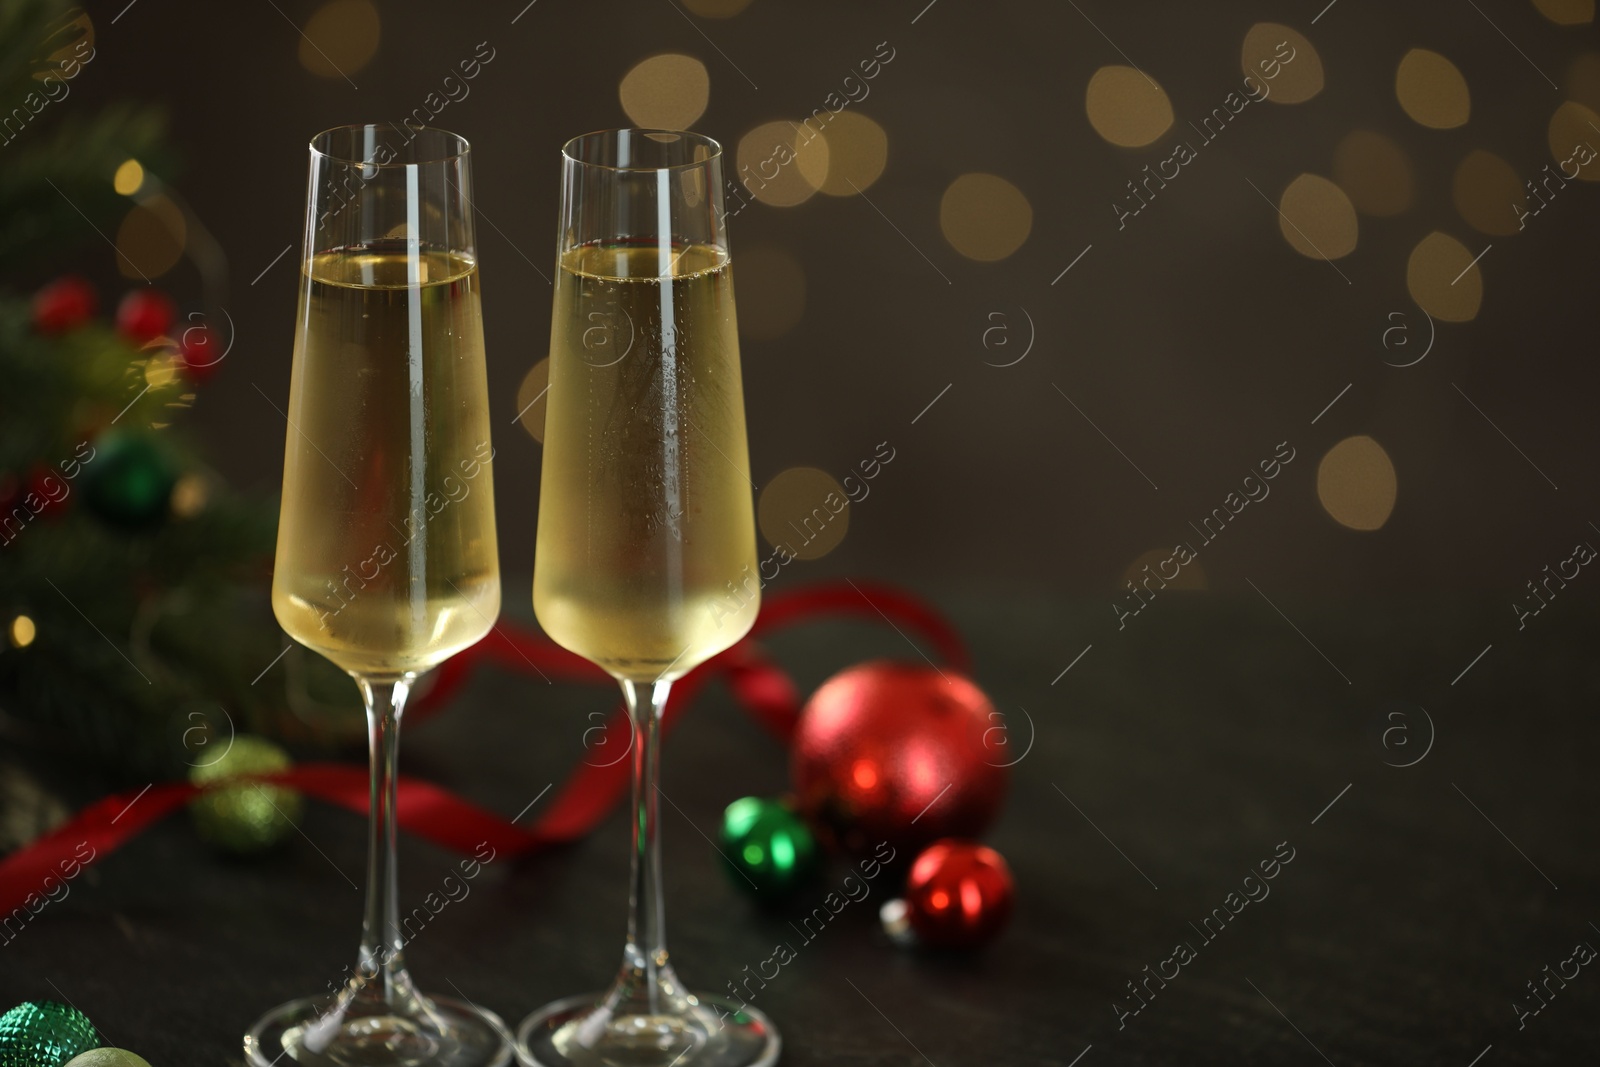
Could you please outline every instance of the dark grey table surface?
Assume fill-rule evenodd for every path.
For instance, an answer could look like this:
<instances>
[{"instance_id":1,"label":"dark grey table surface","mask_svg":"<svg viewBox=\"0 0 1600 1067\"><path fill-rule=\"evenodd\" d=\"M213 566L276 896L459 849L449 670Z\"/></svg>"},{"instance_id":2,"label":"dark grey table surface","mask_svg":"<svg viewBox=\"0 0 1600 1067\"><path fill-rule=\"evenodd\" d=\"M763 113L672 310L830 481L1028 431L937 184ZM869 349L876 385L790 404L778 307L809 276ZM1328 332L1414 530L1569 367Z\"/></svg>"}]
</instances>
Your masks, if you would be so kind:
<instances>
[{"instance_id":1,"label":"dark grey table surface","mask_svg":"<svg viewBox=\"0 0 1600 1067\"><path fill-rule=\"evenodd\" d=\"M1081 1064L1532 1064L1588 1062L1600 1046L1600 974L1585 966L1520 1023L1513 1002L1536 1006L1527 986L1600 937L1595 840L1596 610L1573 599L1519 631L1498 599L1335 604L1274 597L1282 613L1250 594L1166 594L1120 633L1105 603L955 594L934 597L971 641L978 679L1018 731L1030 717L1036 733L990 841L1008 857L1019 885L1014 922L987 951L962 957L895 949L876 927L884 884L829 925L755 1000L784 1032L786 1064ZM176 817L99 863L0 953L0 1001L70 998L118 1045L141 1052L156 1067L240 1063L239 1034L267 1006L323 989L352 959L359 924L365 831L359 817L313 803L287 846L257 861L220 860ZM494 862L407 950L425 989L468 996L515 1020L551 998L601 986L617 964L625 907L626 821L618 810L585 842L518 862ZM792 936L785 911L765 912L728 880L710 844L723 805L742 794L779 794L787 785L785 752L713 685L668 742L665 769L669 945L689 982L716 990ZM615 705L609 691L483 672L450 710L407 734L403 766L512 817L579 759L590 713ZM807 692L834 670L874 656L917 657L888 627L830 623L783 633L768 646ZM1194 928L1285 841L1294 858L1211 942ZM436 889L457 858L413 837L402 841L401 885L409 901ZM1196 954L1136 1015L1126 985L1169 958L1180 941ZM6 754L86 801L113 786L16 750ZM835 868L794 905L805 911L845 872Z\"/></svg>"}]
</instances>

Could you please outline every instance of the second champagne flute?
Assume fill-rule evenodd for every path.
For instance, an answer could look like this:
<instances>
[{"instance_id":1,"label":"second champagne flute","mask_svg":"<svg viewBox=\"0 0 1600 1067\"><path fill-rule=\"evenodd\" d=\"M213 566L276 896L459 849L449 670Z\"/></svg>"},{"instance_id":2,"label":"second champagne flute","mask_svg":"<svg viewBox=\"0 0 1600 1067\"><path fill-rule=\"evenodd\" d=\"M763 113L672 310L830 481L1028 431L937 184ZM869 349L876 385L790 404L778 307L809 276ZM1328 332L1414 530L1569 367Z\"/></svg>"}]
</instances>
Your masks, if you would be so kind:
<instances>
[{"instance_id":1,"label":"second champagne flute","mask_svg":"<svg viewBox=\"0 0 1600 1067\"><path fill-rule=\"evenodd\" d=\"M753 623L759 599L753 514L729 252L723 225L721 148L708 137L673 131L623 130L584 135L565 146L534 591L535 614L554 641L603 667L620 682L634 726L634 813L629 926L620 972L608 991L556 1001L528 1017L519 1029L519 1058L536 1067L750 1067L775 1063L781 1042L766 1016L741 1004L687 990L669 961L664 932L657 776L659 724L672 681L739 640Z\"/></svg>"}]
</instances>

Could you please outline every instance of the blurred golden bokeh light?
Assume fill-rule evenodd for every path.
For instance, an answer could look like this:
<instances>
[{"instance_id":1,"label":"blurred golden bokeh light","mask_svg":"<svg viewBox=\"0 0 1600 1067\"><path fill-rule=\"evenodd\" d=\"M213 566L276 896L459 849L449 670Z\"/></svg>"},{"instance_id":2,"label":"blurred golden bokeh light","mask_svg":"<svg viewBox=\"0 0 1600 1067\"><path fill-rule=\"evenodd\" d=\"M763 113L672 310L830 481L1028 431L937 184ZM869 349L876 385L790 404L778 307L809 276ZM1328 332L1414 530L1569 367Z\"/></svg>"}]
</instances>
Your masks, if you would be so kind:
<instances>
[{"instance_id":1,"label":"blurred golden bokeh light","mask_svg":"<svg viewBox=\"0 0 1600 1067\"><path fill-rule=\"evenodd\" d=\"M1163 89L1143 73L1132 67L1111 65L1098 68L1088 83L1085 99L1086 112L1091 124L1098 134L1108 142L1122 147L1137 148L1151 144L1173 125L1174 114L1169 98Z\"/></svg>"},{"instance_id":2,"label":"blurred golden bokeh light","mask_svg":"<svg viewBox=\"0 0 1600 1067\"><path fill-rule=\"evenodd\" d=\"M116 234L117 266L122 276L129 279L153 279L169 271L181 259L187 240L187 225L182 211L166 196L153 196L135 205L124 218Z\"/></svg>"},{"instance_id":3,"label":"blurred golden bokeh light","mask_svg":"<svg viewBox=\"0 0 1600 1067\"><path fill-rule=\"evenodd\" d=\"M1012 183L996 175L984 173L970 173L959 176L945 191L940 204L940 227L948 242L962 255L980 262L994 262L1010 256L1025 242L1031 230L1033 212L1027 197Z\"/></svg>"},{"instance_id":4,"label":"blurred golden bokeh light","mask_svg":"<svg viewBox=\"0 0 1600 1067\"><path fill-rule=\"evenodd\" d=\"M830 166L829 146L826 138L810 127L786 121L774 121L757 126L740 139L736 154L739 179L756 199L771 206L786 207L798 205L811 198L827 179Z\"/></svg>"},{"instance_id":5,"label":"blurred golden bokeh light","mask_svg":"<svg viewBox=\"0 0 1600 1067\"><path fill-rule=\"evenodd\" d=\"M728 18L738 14L750 5L751 0L683 0L684 6L690 11L699 16L709 18Z\"/></svg>"},{"instance_id":6,"label":"blurred golden bokeh light","mask_svg":"<svg viewBox=\"0 0 1600 1067\"><path fill-rule=\"evenodd\" d=\"M1600 109L1600 53L1585 53L1573 61L1568 69L1566 77L1567 93L1571 99L1592 109Z\"/></svg>"},{"instance_id":7,"label":"blurred golden bokeh light","mask_svg":"<svg viewBox=\"0 0 1600 1067\"><path fill-rule=\"evenodd\" d=\"M1567 101L1560 105L1552 116L1548 129L1548 143L1563 178L1576 178L1586 181L1600 181L1600 160L1594 159L1592 146L1600 143L1600 116L1595 110L1574 101Z\"/></svg>"},{"instance_id":8,"label":"blurred golden bokeh light","mask_svg":"<svg viewBox=\"0 0 1600 1067\"><path fill-rule=\"evenodd\" d=\"M742 337L758 341L772 340L789 332L802 318L806 300L806 280L801 264L787 251L779 246L739 247L733 267L738 303L739 331Z\"/></svg>"},{"instance_id":9,"label":"blurred golden bokeh light","mask_svg":"<svg viewBox=\"0 0 1600 1067\"><path fill-rule=\"evenodd\" d=\"M1152 589L1203 590L1208 589L1208 580L1201 563L1196 559L1180 566L1176 562L1173 549L1158 549L1148 550L1130 563L1123 576L1123 582L1131 582L1140 587L1145 579L1152 579Z\"/></svg>"},{"instance_id":10,"label":"blurred golden bokeh light","mask_svg":"<svg viewBox=\"0 0 1600 1067\"><path fill-rule=\"evenodd\" d=\"M1385 525L1395 506L1397 494L1397 475L1391 459L1379 443L1370 436L1359 435L1347 438L1334 445L1322 458L1317 471L1317 494L1322 506L1334 520L1351 529L1362 531L1374 531Z\"/></svg>"},{"instance_id":11,"label":"blurred golden bokeh light","mask_svg":"<svg viewBox=\"0 0 1600 1067\"><path fill-rule=\"evenodd\" d=\"M1518 232L1522 227L1519 219L1527 209L1522 180L1507 162L1492 153L1479 149L1468 154L1457 167L1453 181L1453 197L1455 206L1467 223L1480 232L1496 236L1505 236Z\"/></svg>"},{"instance_id":12,"label":"blurred golden bokeh light","mask_svg":"<svg viewBox=\"0 0 1600 1067\"><path fill-rule=\"evenodd\" d=\"M887 134L877 122L855 111L847 110L833 116L823 131L828 146L829 162L827 175L820 187L821 192L834 196L849 196L866 189L880 177L887 163Z\"/></svg>"},{"instance_id":13,"label":"blurred golden bokeh light","mask_svg":"<svg viewBox=\"0 0 1600 1067\"><path fill-rule=\"evenodd\" d=\"M1399 143L1383 134L1368 130L1354 130L1343 138L1335 150L1333 172L1335 181L1346 193L1357 211L1371 216L1388 217L1398 215L1410 208L1414 199L1414 178L1411 164Z\"/></svg>"},{"instance_id":14,"label":"blurred golden bokeh light","mask_svg":"<svg viewBox=\"0 0 1600 1067\"><path fill-rule=\"evenodd\" d=\"M1397 69L1395 87L1400 105L1413 120L1424 126L1439 129L1455 128L1465 124L1470 116L1470 93L1466 80L1456 66L1447 58L1430 50L1414 48L1403 57Z\"/></svg>"},{"instance_id":15,"label":"blurred golden bokeh light","mask_svg":"<svg viewBox=\"0 0 1600 1067\"><path fill-rule=\"evenodd\" d=\"M1595 0L1533 0L1534 6L1549 20L1559 25L1580 25L1593 22L1595 14Z\"/></svg>"},{"instance_id":16,"label":"blurred golden bokeh light","mask_svg":"<svg viewBox=\"0 0 1600 1067\"><path fill-rule=\"evenodd\" d=\"M1247 33L1242 46L1241 63L1244 72L1254 86L1267 85L1269 93L1267 99L1282 104L1302 103L1316 96L1324 86L1324 70L1319 55L1308 39L1289 27L1279 24L1262 22L1253 26ZM1288 61L1281 59L1281 45L1290 49Z\"/></svg>"},{"instance_id":17,"label":"blurred golden bokeh light","mask_svg":"<svg viewBox=\"0 0 1600 1067\"><path fill-rule=\"evenodd\" d=\"M130 196L137 192L143 184L144 178L144 171L141 164L135 159L130 158L121 163L113 175L113 188L119 195Z\"/></svg>"},{"instance_id":18,"label":"blurred golden bokeh light","mask_svg":"<svg viewBox=\"0 0 1600 1067\"><path fill-rule=\"evenodd\" d=\"M1301 174L1284 190L1279 203L1279 225L1284 238L1299 253L1313 259L1333 260L1347 256L1357 247L1358 225L1353 204L1344 191L1329 179L1314 174Z\"/></svg>"},{"instance_id":19,"label":"blurred golden bokeh light","mask_svg":"<svg viewBox=\"0 0 1600 1067\"><path fill-rule=\"evenodd\" d=\"M380 38L380 15L371 0L331 0L314 12L302 30L298 50L299 62L309 72L326 78L347 78L365 66L377 52Z\"/></svg>"},{"instance_id":20,"label":"blurred golden bokeh light","mask_svg":"<svg viewBox=\"0 0 1600 1067\"><path fill-rule=\"evenodd\" d=\"M1419 242L1410 255L1407 267L1407 288L1414 301L1435 319L1451 322L1466 322L1476 317L1482 302L1483 287L1480 267L1474 261L1474 253L1459 241L1436 230Z\"/></svg>"},{"instance_id":21,"label":"blurred golden bokeh light","mask_svg":"<svg viewBox=\"0 0 1600 1067\"><path fill-rule=\"evenodd\" d=\"M208 503L210 495L209 487L204 476L196 473L189 473L180 477L174 485L169 498L169 506L172 513L179 518L191 518L203 511Z\"/></svg>"},{"instance_id":22,"label":"blurred golden bokeh light","mask_svg":"<svg viewBox=\"0 0 1600 1067\"><path fill-rule=\"evenodd\" d=\"M30 617L24 614L19 614L13 618L8 628L8 638L13 647L18 648L26 647L34 641L37 632L36 625Z\"/></svg>"},{"instance_id":23,"label":"blurred golden bokeh light","mask_svg":"<svg viewBox=\"0 0 1600 1067\"><path fill-rule=\"evenodd\" d=\"M519 387L516 399L519 423L533 439L542 443L544 437L547 391L549 380L549 362L546 358L538 361L525 375Z\"/></svg>"},{"instance_id":24,"label":"blurred golden bokeh light","mask_svg":"<svg viewBox=\"0 0 1600 1067\"><path fill-rule=\"evenodd\" d=\"M637 63L622 79L619 85L619 96L622 108L636 126L649 129L688 130L700 117L708 105L710 83L707 68L699 59L688 55L668 53L651 56Z\"/></svg>"},{"instance_id":25,"label":"blurred golden bokeh light","mask_svg":"<svg viewBox=\"0 0 1600 1067\"><path fill-rule=\"evenodd\" d=\"M840 485L827 472L811 467L793 467L780 472L761 491L758 507L758 524L763 535L772 547L785 546L800 560L813 560L828 554L841 543L847 533L849 520L849 499Z\"/></svg>"}]
</instances>

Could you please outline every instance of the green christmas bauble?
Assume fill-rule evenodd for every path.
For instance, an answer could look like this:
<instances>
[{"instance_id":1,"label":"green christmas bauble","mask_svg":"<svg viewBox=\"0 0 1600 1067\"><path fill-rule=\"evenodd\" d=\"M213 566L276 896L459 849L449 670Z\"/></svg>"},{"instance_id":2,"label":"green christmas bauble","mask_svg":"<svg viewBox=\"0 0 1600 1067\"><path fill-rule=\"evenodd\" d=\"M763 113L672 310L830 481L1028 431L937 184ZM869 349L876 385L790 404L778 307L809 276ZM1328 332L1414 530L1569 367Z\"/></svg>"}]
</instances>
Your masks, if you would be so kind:
<instances>
[{"instance_id":1,"label":"green christmas bauble","mask_svg":"<svg viewBox=\"0 0 1600 1067\"><path fill-rule=\"evenodd\" d=\"M171 460L151 434L112 429L101 435L94 443L94 455L83 469L86 504L95 515L112 525L134 530L155 526L165 519L177 473Z\"/></svg>"},{"instance_id":2,"label":"green christmas bauble","mask_svg":"<svg viewBox=\"0 0 1600 1067\"><path fill-rule=\"evenodd\" d=\"M745 797L734 802L725 809L721 831L721 851L736 883L762 900L777 900L786 896L806 881L816 870L818 855L815 839L810 829L794 812L778 801L755 797Z\"/></svg>"},{"instance_id":3,"label":"green christmas bauble","mask_svg":"<svg viewBox=\"0 0 1600 1067\"><path fill-rule=\"evenodd\" d=\"M21 1004L0 1016L0 1067L61 1067L74 1057L99 1045L99 1037L89 1019L75 1008L52 1001L29 1001Z\"/></svg>"},{"instance_id":4,"label":"green christmas bauble","mask_svg":"<svg viewBox=\"0 0 1600 1067\"><path fill-rule=\"evenodd\" d=\"M208 843L232 853L251 854L265 850L283 839L297 823L303 806L300 793L281 786L248 782L214 788L189 801L189 810L200 837ZM267 739L239 734L229 743L217 742L223 753L193 767L188 775L192 784L205 785L245 775L264 774L288 770L293 762L283 749Z\"/></svg>"},{"instance_id":5,"label":"green christmas bauble","mask_svg":"<svg viewBox=\"0 0 1600 1067\"><path fill-rule=\"evenodd\" d=\"M104 1047L83 1052L67 1063L65 1067L151 1067L147 1060L136 1054L125 1050L108 1047Z\"/></svg>"}]
</instances>

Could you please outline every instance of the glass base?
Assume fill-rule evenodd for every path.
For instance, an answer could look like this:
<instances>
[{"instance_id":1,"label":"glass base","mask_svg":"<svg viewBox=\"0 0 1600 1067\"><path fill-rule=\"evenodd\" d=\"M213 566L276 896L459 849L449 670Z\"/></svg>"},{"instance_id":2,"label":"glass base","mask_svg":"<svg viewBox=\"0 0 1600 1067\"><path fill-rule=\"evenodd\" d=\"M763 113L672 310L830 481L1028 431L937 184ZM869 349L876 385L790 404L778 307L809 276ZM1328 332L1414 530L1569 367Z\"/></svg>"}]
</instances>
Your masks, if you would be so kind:
<instances>
[{"instance_id":1,"label":"glass base","mask_svg":"<svg viewBox=\"0 0 1600 1067\"><path fill-rule=\"evenodd\" d=\"M770 1067L778 1061L781 1038L764 1013L723 998L698 995L656 1014L618 1012L603 1001L603 993L570 997L550 1004L526 1017L517 1032L517 1057L527 1067Z\"/></svg>"},{"instance_id":2,"label":"glass base","mask_svg":"<svg viewBox=\"0 0 1600 1067\"><path fill-rule=\"evenodd\" d=\"M513 1050L509 1033L501 1019L488 1010L448 998L417 998L416 1012L404 1013L378 1005L370 1007L350 1002L341 1013L337 996L322 996L287 1002L262 1017L244 1038L245 1059L253 1067L457 1067L505 1067L512 1062Z\"/></svg>"}]
</instances>

